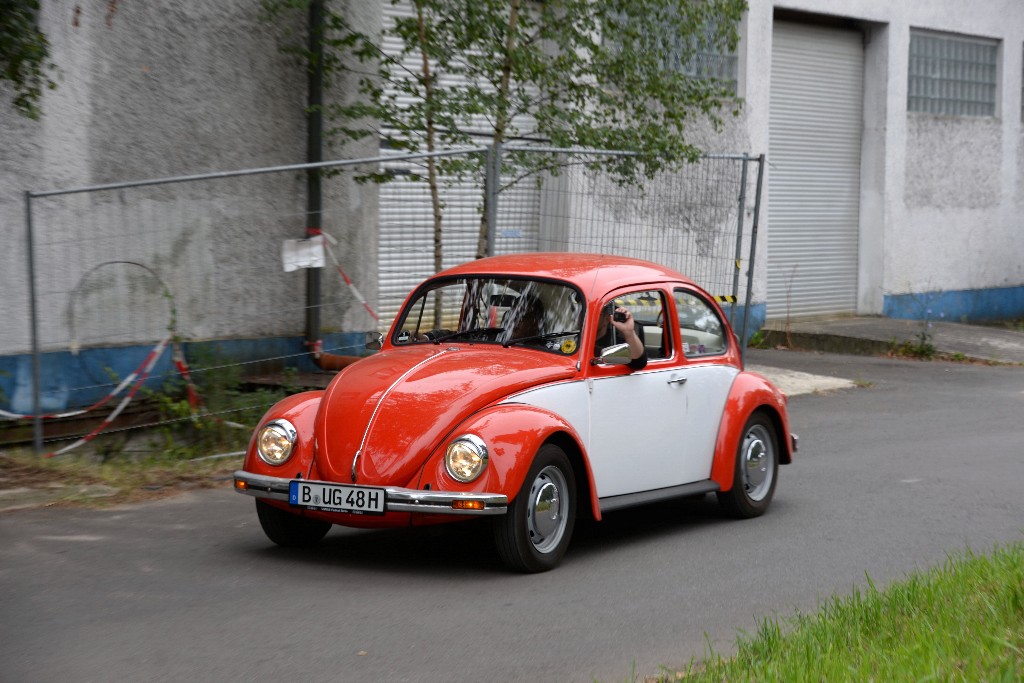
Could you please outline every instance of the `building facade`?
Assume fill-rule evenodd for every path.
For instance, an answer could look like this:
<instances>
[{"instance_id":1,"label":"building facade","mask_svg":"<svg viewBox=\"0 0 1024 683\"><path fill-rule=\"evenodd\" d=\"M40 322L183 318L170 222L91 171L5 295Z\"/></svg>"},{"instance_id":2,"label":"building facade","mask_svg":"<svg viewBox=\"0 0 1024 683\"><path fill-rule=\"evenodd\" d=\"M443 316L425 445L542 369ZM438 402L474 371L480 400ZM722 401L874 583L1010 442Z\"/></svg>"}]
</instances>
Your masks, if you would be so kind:
<instances>
[{"instance_id":1,"label":"building facade","mask_svg":"<svg viewBox=\"0 0 1024 683\"><path fill-rule=\"evenodd\" d=\"M1024 4L1010 0L966 4L950 0L891 2L884 0L751 0L741 47L741 86L751 147L768 153L767 313L769 318L829 314L866 314L913 318L982 319L1020 316L1024 306L1024 134L1022 130L1022 47L1024 43Z\"/></svg>"},{"instance_id":2,"label":"building facade","mask_svg":"<svg viewBox=\"0 0 1024 683\"><path fill-rule=\"evenodd\" d=\"M721 131L697 130L695 135L709 151L767 155L753 300L767 319L852 314L971 320L1024 317L1024 72L1024 5L1018 0L909 0L749 0L736 58L741 113ZM280 48L306 29L302 13L265 18L259 0L232 0L214 3L76 3L42 0L39 24L50 40L57 88L43 93L41 121L22 119L9 105L0 109L0 219L9 242L0 255L3 318L16 324L0 326L0 386L5 396L24 395L27 353L31 351L25 192L302 162L306 159L306 68ZM281 274L279 243L305 234L303 178L286 172L243 189L210 185L142 196L113 191L36 216L37 310L43 351L79 346L83 325L109 330L111 308L160 308L160 291L103 299L104 287L131 287L139 273L98 266L138 262L173 292L176 333L187 339L301 337L306 307L302 272ZM380 244L394 242L385 209L404 200L382 198L380 188L341 177L325 189L324 230L335 237L345 272L375 309L403 259L381 265ZM325 328L354 332L375 325L351 288L328 276L324 296L332 311ZM349 0L344 11L364 30L378 29L391 10L375 0ZM165 320L135 324L158 329L96 344L148 345ZM371 142L327 152L337 158L375 156L379 150ZM350 97L355 84L342 75L330 84L330 97ZM161 224L154 241L131 239L131 226ZM97 264L67 246L91 243ZM91 322L69 330L69 319L92 310Z\"/></svg>"}]
</instances>

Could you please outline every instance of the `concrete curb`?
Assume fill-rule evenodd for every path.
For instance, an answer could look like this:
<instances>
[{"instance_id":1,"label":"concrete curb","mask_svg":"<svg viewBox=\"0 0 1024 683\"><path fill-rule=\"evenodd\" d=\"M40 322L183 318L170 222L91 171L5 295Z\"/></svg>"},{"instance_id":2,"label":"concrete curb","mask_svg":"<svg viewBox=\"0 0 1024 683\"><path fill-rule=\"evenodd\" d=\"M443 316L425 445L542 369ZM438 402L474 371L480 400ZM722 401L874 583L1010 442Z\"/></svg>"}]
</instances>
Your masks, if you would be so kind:
<instances>
[{"instance_id":1,"label":"concrete curb","mask_svg":"<svg viewBox=\"0 0 1024 683\"><path fill-rule=\"evenodd\" d=\"M830 377L803 372L764 366L748 365L746 369L766 377L789 397L800 395L820 393L852 388L857 385L851 380L843 378Z\"/></svg>"},{"instance_id":2,"label":"concrete curb","mask_svg":"<svg viewBox=\"0 0 1024 683\"><path fill-rule=\"evenodd\" d=\"M942 321L919 321L874 317L847 317L827 320L805 321L772 321L762 329L768 347L784 346L797 349L861 355L884 355L903 343L918 344L925 341L934 347L936 356L984 362L1024 365L1024 332L1010 327L972 325Z\"/></svg>"}]
</instances>

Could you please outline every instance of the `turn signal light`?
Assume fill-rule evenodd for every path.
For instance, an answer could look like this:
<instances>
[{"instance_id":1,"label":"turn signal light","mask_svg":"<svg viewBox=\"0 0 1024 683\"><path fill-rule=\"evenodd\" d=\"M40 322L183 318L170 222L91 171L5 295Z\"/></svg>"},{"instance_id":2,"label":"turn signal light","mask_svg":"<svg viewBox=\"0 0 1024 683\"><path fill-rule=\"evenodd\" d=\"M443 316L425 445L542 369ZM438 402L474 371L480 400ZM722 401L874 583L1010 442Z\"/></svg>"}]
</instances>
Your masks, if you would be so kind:
<instances>
[{"instance_id":1,"label":"turn signal light","mask_svg":"<svg viewBox=\"0 0 1024 683\"><path fill-rule=\"evenodd\" d=\"M459 500L457 501L453 501L452 506L453 509L470 510L483 510L485 506L483 501L475 500Z\"/></svg>"},{"instance_id":2,"label":"turn signal light","mask_svg":"<svg viewBox=\"0 0 1024 683\"><path fill-rule=\"evenodd\" d=\"M247 489L247 483L244 481L236 479L234 483L237 490L243 491Z\"/></svg>"}]
</instances>

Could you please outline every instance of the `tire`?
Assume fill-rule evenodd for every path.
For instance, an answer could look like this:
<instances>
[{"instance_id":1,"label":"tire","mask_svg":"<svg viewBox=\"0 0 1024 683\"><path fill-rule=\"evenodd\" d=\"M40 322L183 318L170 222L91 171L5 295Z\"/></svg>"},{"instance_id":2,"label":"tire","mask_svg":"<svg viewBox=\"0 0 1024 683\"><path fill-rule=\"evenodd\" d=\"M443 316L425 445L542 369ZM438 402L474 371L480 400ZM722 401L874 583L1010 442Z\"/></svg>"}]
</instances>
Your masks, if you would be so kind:
<instances>
[{"instance_id":1,"label":"tire","mask_svg":"<svg viewBox=\"0 0 1024 683\"><path fill-rule=\"evenodd\" d=\"M737 451L733 484L731 490L717 493L719 502L728 516L742 519L760 516L768 509L776 487L778 468L778 438L774 424L768 416L762 413L755 413L747 421Z\"/></svg>"},{"instance_id":2,"label":"tire","mask_svg":"<svg viewBox=\"0 0 1024 683\"><path fill-rule=\"evenodd\" d=\"M525 573L536 573L550 570L558 565L566 551L574 529L576 510L576 486L571 465L563 450L552 444L545 444L538 451L523 485L504 516L495 519L495 541L498 553L505 565L513 570Z\"/></svg>"},{"instance_id":3,"label":"tire","mask_svg":"<svg viewBox=\"0 0 1024 683\"><path fill-rule=\"evenodd\" d=\"M285 547L307 547L315 545L325 536L332 526L329 522L304 517L288 512L257 499L255 503L260 524L267 537L276 544Z\"/></svg>"}]
</instances>

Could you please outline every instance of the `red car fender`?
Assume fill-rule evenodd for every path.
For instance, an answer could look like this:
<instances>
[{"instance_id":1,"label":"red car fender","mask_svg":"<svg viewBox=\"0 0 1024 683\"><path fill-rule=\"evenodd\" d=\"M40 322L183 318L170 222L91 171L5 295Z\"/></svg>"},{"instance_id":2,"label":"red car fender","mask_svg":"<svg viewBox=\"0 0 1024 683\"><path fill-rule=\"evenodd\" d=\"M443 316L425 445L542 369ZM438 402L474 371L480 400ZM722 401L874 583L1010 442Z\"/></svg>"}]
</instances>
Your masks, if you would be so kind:
<instances>
[{"instance_id":1,"label":"red car fender","mask_svg":"<svg viewBox=\"0 0 1024 683\"><path fill-rule=\"evenodd\" d=\"M288 396L277 403L268 410L261 419L250 440L244 462L243 469L249 472L273 476L293 478L298 474L304 477L308 477L314 454L314 422L324 391L309 391ZM285 419L293 425L297 432L297 441L292 455L283 465L271 466L264 462L256 452L256 438L262 426L274 419Z\"/></svg>"},{"instance_id":2,"label":"red car fender","mask_svg":"<svg viewBox=\"0 0 1024 683\"><path fill-rule=\"evenodd\" d=\"M512 502L521 488L538 450L545 442L554 441L563 448L573 464L581 497L590 493L590 504L595 517L600 520L599 506L592 492L596 491L591 470L580 437L569 423L555 413L534 406L510 403L493 406L476 413L448 434L425 465L417 488L423 489L428 483L431 489L504 493ZM461 435L470 433L480 437L488 447L488 466L477 480L468 484L459 483L448 473L445 464L445 452L449 444Z\"/></svg>"},{"instance_id":3,"label":"red car fender","mask_svg":"<svg viewBox=\"0 0 1024 683\"><path fill-rule=\"evenodd\" d=\"M729 491L733 486L737 450L746 422L755 411L764 410L774 422L779 442L779 464L789 464L792 460L792 454L786 396L761 375L744 371L737 376L732 385L719 429L711 475L711 479L720 485L722 491Z\"/></svg>"}]
</instances>

